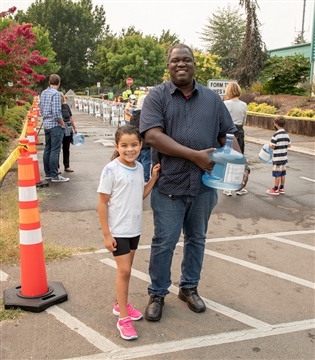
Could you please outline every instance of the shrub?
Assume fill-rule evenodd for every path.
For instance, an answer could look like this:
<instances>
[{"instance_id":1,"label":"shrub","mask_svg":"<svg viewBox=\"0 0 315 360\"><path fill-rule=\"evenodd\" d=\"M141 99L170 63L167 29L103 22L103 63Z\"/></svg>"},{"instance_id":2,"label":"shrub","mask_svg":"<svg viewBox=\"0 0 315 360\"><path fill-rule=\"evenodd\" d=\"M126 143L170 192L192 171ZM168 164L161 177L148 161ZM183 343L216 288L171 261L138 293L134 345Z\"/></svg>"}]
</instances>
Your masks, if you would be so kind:
<instances>
[{"instance_id":1,"label":"shrub","mask_svg":"<svg viewBox=\"0 0 315 360\"><path fill-rule=\"evenodd\" d=\"M27 108L31 106L28 103L28 106L16 106L7 110L4 117L0 119L0 164L5 160L10 144L10 140L17 138L20 134L22 129L23 124L23 120L27 113Z\"/></svg>"},{"instance_id":2,"label":"shrub","mask_svg":"<svg viewBox=\"0 0 315 360\"><path fill-rule=\"evenodd\" d=\"M297 108L293 108L289 110L286 115L288 116L295 117L304 117L313 118L314 116L314 111L310 109L304 111L301 109Z\"/></svg>"},{"instance_id":3,"label":"shrub","mask_svg":"<svg viewBox=\"0 0 315 360\"><path fill-rule=\"evenodd\" d=\"M277 111L276 107L268 105L269 104L263 103L259 104L255 102L252 102L248 104L247 110L253 112L268 114L276 114L276 110Z\"/></svg>"}]
</instances>

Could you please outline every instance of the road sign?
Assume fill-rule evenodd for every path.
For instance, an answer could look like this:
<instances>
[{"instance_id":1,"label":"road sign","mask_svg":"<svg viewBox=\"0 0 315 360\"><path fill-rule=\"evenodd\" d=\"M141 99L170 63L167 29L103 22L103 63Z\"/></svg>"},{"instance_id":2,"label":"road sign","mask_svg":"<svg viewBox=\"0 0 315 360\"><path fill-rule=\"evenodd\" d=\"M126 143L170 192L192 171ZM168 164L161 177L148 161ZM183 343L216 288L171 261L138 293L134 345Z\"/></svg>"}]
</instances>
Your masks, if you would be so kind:
<instances>
[{"instance_id":1,"label":"road sign","mask_svg":"<svg viewBox=\"0 0 315 360\"><path fill-rule=\"evenodd\" d=\"M235 80L226 80L214 79L210 79L212 80L208 80L207 85L208 87L217 93L222 97L226 95L225 90L229 83L234 82L238 82Z\"/></svg>"},{"instance_id":2,"label":"road sign","mask_svg":"<svg viewBox=\"0 0 315 360\"><path fill-rule=\"evenodd\" d=\"M133 83L133 79L131 78L127 78L126 80L126 84L129 86L131 86Z\"/></svg>"}]
</instances>

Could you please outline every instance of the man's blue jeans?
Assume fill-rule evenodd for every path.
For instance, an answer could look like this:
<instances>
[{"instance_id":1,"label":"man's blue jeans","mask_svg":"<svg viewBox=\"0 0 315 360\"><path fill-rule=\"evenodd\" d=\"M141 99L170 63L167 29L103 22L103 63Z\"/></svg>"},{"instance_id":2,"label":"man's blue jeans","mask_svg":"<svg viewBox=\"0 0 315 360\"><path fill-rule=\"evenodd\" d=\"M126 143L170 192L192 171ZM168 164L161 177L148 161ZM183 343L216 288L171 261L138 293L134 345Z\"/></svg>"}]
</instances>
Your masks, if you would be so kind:
<instances>
[{"instance_id":1,"label":"man's blue jeans","mask_svg":"<svg viewBox=\"0 0 315 360\"><path fill-rule=\"evenodd\" d=\"M57 126L50 129L44 129L45 135L45 146L43 156L43 160L44 166L45 176L48 177L54 178L58 176L59 156L61 148L62 141L64 136L64 130L61 126Z\"/></svg>"},{"instance_id":2,"label":"man's blue jeans","mask_svg":"<svg viewBox=\"0 0 315 360\"><path fill-rule=\"evenodd\" d=\"M212 211L216 204L218 199L217 190L211 188L195 197L185 196L179 196L173 197L160 193L156 186L151 193L151 205L154 215L154 235L152 239L149 272L151 283L148 288L148 295L156 295L164 297L169 293L168 289L171 284L171 267L174 250L181 234L182 229L184 236L183 257L181 267L181 274L179 287L191 288L198 286L203 262L206 235L208 226L208 222Z\"/></svg>"},{"instance_id":3,"label":"man's blue jeans","mask_svg":"<svg viewBox=\"0 0 315 360\"><path fill-rule=\"evenodd\" d=\"M140 162L143 166L144 170L144 181L147 182L150 180L151 159L151 149L149 148L145 149L141 149L140 151L140 154L136 161Z\"/></svg>"}]
</instances>

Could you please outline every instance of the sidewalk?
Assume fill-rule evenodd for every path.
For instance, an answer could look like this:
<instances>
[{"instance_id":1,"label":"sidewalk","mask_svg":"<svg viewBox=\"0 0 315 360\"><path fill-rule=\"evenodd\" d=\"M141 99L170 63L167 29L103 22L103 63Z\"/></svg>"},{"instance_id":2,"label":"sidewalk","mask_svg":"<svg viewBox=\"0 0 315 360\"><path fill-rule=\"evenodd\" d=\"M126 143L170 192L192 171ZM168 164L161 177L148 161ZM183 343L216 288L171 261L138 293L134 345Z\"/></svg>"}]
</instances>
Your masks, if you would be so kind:
<instances>
[{"instance_id":1,"label":"sidewalk","mask_svg":"<svg viewBox=\"0 0 315 360\"><path fill-rule=\"evenodd\" d=\"M303 135L293 134L289 134L291 140L292 146L287 150L290 151L315 156L315 146L314 137L311 137ZM271 138L275 131L261 128L257 128L249 126L244 126L245 136L245 141L247 142L254 143L262 145L269 143Z\"/></svg>"}]
</instances>

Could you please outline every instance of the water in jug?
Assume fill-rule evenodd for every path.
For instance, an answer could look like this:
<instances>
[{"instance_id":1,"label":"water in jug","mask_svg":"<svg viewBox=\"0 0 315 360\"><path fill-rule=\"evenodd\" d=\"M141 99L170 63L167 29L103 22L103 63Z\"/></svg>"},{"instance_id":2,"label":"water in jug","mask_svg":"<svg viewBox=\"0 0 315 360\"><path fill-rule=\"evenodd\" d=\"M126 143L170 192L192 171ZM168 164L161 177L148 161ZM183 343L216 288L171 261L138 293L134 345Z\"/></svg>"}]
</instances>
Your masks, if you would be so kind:
<instances>
[{"instance_id":1,"label":"water in jug","mask_svg":"<svg viewBox=\"0 0 315 360\"><path fill-rule=\"evenodd\" d=\"M213 188L225 190L238 190L242 186L242 182L246 163L246 159L244 155L234 150L232 146L233 144L234 134L227 134L225 142L223 147L218 149L213 152L209 154L211 160L216 162L210 175L207 171L202 177L202 180L205 185Z\"/></svg>"}]
</instances>

